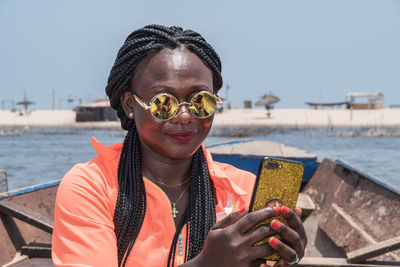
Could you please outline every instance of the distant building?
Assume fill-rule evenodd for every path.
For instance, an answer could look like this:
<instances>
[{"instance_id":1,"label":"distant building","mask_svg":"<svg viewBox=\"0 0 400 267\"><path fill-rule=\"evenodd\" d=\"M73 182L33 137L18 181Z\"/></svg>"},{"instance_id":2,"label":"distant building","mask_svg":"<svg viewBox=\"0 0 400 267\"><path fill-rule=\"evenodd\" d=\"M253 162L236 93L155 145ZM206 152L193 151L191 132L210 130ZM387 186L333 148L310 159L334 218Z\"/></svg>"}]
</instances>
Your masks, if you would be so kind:
<instances>
[{"instance_id":1,"label":"distant building","mask_svg":"<svg viewBox=\"0 0 400 267\"><path fill-rule=\"evenodd\" d=\"M76 107L76 121L78 122L97 121L114 121L118 120L117 114L115 110L111 107L110 108L110 103L108 100L104 99L100 99L96 101L96 102Z\"/></svg>"},{"instance_id":2,"label":"distant building","mask_svg":"<svg viewBox=\"0 0 400 267\"><path fill-rule=\"evenodd\" d=\"M348 98L350 104L350 108L357 109L383 109L384 107L384 94L382 93L350 93L346 94L346 96L347 100ZM360 99L358 98L366 98L368 102L361 102L356 103L356 99Z\"/></svg>"}]
</instances>

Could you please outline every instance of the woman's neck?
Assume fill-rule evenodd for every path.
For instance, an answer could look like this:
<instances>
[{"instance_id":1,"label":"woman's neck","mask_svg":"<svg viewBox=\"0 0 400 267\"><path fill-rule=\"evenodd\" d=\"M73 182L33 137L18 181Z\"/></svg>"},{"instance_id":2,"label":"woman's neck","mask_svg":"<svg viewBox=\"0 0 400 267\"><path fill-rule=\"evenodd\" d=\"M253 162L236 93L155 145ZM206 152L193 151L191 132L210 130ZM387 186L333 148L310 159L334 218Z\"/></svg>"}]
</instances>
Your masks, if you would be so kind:
<instances>
[{"instance_id":1,"label":"woman's neck","mask_svg":"<svg viewBox=\"0 0 400 267\"><path fill-rule=\"evenodd\" d=\"M178 185L188 179L191 175L192 157L181 159L174 159L168 158L156 153L144 144L142 142L141 147L141 154L142 172L147 178L156 182L160 182L171 186Z\"/></svg>"}]
</instances>

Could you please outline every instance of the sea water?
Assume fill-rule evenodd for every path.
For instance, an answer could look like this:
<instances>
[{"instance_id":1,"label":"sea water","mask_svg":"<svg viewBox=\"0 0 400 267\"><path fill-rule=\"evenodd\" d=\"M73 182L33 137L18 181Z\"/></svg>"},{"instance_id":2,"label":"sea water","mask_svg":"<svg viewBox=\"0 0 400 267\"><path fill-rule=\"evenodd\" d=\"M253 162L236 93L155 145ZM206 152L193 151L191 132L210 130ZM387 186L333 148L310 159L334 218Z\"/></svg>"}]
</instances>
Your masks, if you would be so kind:
<instances>
[{"instance_id":1,"label":"sea water","mask_svg":"<svg viewBox=\"0 0 400 267\"><path fill-rule=\"evenodd\" d=\"M8 185L10 190L62 178L65 173L75 164L88 161L96 155L91 143L91 138L94 137L105 145L123 142L125 131L97 130L70 128L31 128L16 131L0 136L0 169L6 170L8 177ZM272 141L299 148L317 155L319 161L326 157L345 160L356 167L393 185L400 188L400 165L398 161L400 157L400 137L376 137L358 136L352 137L346 136L330 135L323 129L301 129L303 130L275 131L267 135L252 137L254 139L260 139ZM218 137L209 136L204 143L208 144L238 138Z\"/></svg>"}]
</instances>

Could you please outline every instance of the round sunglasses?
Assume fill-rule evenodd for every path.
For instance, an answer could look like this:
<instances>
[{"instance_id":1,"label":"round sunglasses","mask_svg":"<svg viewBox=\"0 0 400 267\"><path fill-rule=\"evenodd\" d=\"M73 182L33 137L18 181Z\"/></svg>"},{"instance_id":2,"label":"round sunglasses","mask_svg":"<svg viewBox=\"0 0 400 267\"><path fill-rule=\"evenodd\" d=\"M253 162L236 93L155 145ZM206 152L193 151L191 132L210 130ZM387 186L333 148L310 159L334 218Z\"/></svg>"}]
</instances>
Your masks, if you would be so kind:
<instances>
[{"instance_id":1,"label":"round sunglasses","mask_svg":"<svg viewBox=\"0 0 400 267\"><path fill-rule=\"evenodd\" d=\"M217 105L222 105L221 99L216 95L208 91L201 91L193 96L189 102L183 102L179 103L176 97L171 94L167 93L161 93L154 96L150 101L150 105L148 105L141 100L137 95L133 94L134 98L138 102L140 106L146 110L150 110L151 115L156 119L162 121L166 121L176 117L178 114L179 109L181 105L188 105L190 113L197 118L203 119L208 117L214 114L217 108Z\"/></svg>"}]
</instances>

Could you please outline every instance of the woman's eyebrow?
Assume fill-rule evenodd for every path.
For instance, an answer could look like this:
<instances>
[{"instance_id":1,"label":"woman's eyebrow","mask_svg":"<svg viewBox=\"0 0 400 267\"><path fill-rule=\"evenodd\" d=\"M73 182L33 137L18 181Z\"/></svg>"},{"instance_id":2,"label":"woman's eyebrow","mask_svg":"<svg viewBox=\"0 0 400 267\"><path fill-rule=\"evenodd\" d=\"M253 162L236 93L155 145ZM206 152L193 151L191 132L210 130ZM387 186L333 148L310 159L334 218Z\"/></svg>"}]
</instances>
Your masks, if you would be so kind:
<instances>
[{"instance_id":1,"label":"woman's eyebrow","mask_svg":"<svg viewBox=\"0 0 400 267\"><path fill-rule=\"evenodd\" d=\"M204 85L196 85L191 87L194 89L201 90L208 90L212 89L208 86Z\"/></svg>"},{"instance_id":2,"label":"woman's eyebrow","mask_svg":"<svg viewBox=\"0 0 400 267\"><path fill-rule=\"evenodd\" d=\"M165 85L156 85L149 87L149 90L145 90L147 91L143 93L149 97L151 97L157 94L162 93L173 93L175 89L176 88L171 86Z\"/></svg>"},{"instance_id":3,"label":"woman's eyebrow","mask_svg":"<svg viewBox=\"0 0 400 267\"><path fill-rule=\"evenodd\" d=\"M150 88L153 89L153 88L156 89L169 89L174 88L174 87L166 85L155 85Z\"/></svg>"}]
</instances>

